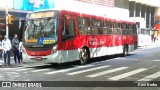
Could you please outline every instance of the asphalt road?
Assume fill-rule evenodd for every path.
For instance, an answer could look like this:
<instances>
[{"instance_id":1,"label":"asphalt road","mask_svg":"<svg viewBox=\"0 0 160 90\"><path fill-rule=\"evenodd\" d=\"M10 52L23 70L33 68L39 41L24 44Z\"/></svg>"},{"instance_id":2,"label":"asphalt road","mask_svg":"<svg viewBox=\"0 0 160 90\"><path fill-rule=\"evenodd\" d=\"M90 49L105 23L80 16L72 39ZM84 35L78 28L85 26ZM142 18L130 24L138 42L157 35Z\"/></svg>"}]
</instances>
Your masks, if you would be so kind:
<instances>
[{"instance_id":1,"label":"asphalt road","mask_svg":"<svg viewBox=\"0 0 160 90\"><path fill-rule=\"evenodd\" d=\"M25 90L32 89L36 89L41 90L45 89L50 90L98 90L129 90L127 89L135 90L139 90L143 89L148 90L159 90L159 88L157 87L134 87L130 88L124 87L101 87L101 84L106 85L102 83L106 83L109 85L112 81L117 82L118 82L119 86L123 85L123 83L127 83L129 80L128 84L133 83L138 85L139 81L145 81L146 83L153 84L152 81L160 81L160 48L158 47L154 47L156 48L151 48L139 49L133 52L130 52L128 56L124 57L122 57L119 55L94 58L90 60L89 64L82 66L79 65L78 62L74 62L56 65L51 65L31 66L25 65L21 67L14 66L14 65L10 67L6 66L1 66L0 71L0 81L62 81L64 82L48 82L48 85L52 83L58 83L62 84L57 87L51 88L6 88L9 89L15 90L20 89L27 89ZM66 87L64 88L65 85L69 85L72 87ZM74 87L74 85L76 86L80 85L82 87ZM81 81L83 82L74 82L72 81ZM160 86L160 82L156 85ZM66 82L63 81L71 81L66 83ZM108 82L102 82L104 81L110 81ZM96 82L98 81L103 81L101 82ZM89 86L91 87L87 87L87 85ZM119 82L122 81L124 82ZM97 85L98 87L95 86Z\"/></svg>"}]
</instances>

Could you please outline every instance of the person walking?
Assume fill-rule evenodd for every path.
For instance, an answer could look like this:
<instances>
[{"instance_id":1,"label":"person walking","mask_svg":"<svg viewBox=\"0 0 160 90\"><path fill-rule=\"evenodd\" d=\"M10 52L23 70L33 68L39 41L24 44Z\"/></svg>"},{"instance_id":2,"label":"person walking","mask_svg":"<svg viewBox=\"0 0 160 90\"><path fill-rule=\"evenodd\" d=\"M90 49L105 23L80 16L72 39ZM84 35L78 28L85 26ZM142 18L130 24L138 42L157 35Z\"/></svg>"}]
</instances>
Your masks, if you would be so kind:
<instances>
[{"instance_id":1,"label":"person walking","mask_svg":"<svg viewBox=\"0 0 160 90\"><path fill-rule=\"evenodd\" d=\"M10 65L10 54L11 46L11 42L8 38L8 36L5 36L3 41L2 42L2 47L4 51L4 63L5 65L9 64L7 65ZM6 57L7 59L8 62L6 62ZM6 63L7 63L8 64L6 64Z\"/></svg>"},{"instance_id":2,"label":"person walking","mask_svg":"<svg viewBox=\"0 0 160 90\"><path fill-rule=\"evenodd\" d=\"M17 63L17 58L18 60L18 64L20 64L20 59L19 55L20 57L19 52L19 42L17 34L15 34L13 39L12 40L12 48L14 55L14 60L16 65Z\"/></svg>"}]
</instances>

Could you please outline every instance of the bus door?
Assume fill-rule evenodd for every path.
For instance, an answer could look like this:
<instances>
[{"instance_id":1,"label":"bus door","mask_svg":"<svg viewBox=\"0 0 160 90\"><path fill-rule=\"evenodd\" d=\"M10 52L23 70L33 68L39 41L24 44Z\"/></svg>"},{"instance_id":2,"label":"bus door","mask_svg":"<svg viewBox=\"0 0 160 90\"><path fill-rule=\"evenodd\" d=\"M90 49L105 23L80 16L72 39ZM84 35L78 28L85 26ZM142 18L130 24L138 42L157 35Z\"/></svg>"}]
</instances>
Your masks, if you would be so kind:
<instances>
[{"instance_id":1,"label":"bus door","mask_svg":"<svg viewBox=\"0 0 160 90\"><path fill-rule=\"evenodd\" d=\"M132 36L134 36L133 32L132 28L133 30L132 25L133 24L128 24L128 43L129 45L133 45L134 43L134 37Z\"/></svg>"},{"instance_id":2,"label":"bus door","mask_svg":"<svg viewBox=\"0 0 160 90\"><path fill-rule=\"evenodd\" d=\"M103 27L102 29L103 25L103 21L99 19L95 18L92 18L91 21L91 29L92 33L91 31L92 35L90 39L90 46L92 47L92 51L91 49L93 55L91 56L95 57L105 55L107 54L104 54L104 51L102 47L104 47L105 43L105 39L103 33Z\"/></svg>"},{"instance_id":3,"label":"bus door","mask_svg":"<svg viewBox=\"0 0 160 90\"><path fill-rule=\"evenodd\" d=\"M77 42L75 38L76 36L76 25L75 21L76 21L75 17L67 15L68 16L63 17L62 22L62 45L61 45L63 52L64 50L63 54L66 60L76 60L77 58L76 54L74 57L74 51L76 51L78 42Z\"/></svg>"},{"instance_id":4,"label":"bus door","mask_svg":"<svg viewBox=\"0 0 160 90\"><path fill-rule=\"evenodd\" d=\"M114 22L113 25L113 43L114 51L115 55L117 53L122 53L123 48L122 47L122 33L120 27L120 23L116 22Z\"/></svg>"},{"instance_id":5,"label":"bus door","mask_svg":"<svg viewBox=\"0 0 160 90\"><path fill-rule=\"evenodd\" d=\"M128 32L127 28L127 24L125 23L121 23L122 36L122 45L124 45L127 41L127 30Z\"/></svg>"},{"instance_id":6,"label":"bus door","mask_svg":"<svg viewBox=\"0 0 160 90\"><path fill-rule=\"evenodd\" d=\"M111 21L104 21L104 27L103 32L105 36L104 41L105 39L105 47L107 47L107 50L104 51L107 52L103 54L107 55L110 55L111 50L110 50L112 47L113 41L112 37L113 39L112 35L113 36L112 28L112 24Z\"/></svg>"}]
</instances>

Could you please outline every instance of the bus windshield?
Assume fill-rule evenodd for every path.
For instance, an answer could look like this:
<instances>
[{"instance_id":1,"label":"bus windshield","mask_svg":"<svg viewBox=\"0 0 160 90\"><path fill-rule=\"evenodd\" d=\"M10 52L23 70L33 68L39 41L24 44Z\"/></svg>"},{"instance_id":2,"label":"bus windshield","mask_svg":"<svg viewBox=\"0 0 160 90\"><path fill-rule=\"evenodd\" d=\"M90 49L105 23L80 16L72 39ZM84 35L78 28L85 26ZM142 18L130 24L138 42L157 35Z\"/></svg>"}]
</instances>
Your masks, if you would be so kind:
<instances>
[{"instance_id":1,"label":"bus windshield","mask_svg":"<svg viewBox=\"0 0 160 90\"><path fill-rule=\"evenodd\" d=\"M24 34L25 32L25 38L24 36L25 42L25 44L36 44L40 45L47 44L51 44L56 43L58 38L57 39L58 35L58 27L57 29L58 25L57 27L58 21L58 19L56 18L47 17L47 18L30 19L29 18L26 22L25 30Z\"/></svg>"}]
</instances>

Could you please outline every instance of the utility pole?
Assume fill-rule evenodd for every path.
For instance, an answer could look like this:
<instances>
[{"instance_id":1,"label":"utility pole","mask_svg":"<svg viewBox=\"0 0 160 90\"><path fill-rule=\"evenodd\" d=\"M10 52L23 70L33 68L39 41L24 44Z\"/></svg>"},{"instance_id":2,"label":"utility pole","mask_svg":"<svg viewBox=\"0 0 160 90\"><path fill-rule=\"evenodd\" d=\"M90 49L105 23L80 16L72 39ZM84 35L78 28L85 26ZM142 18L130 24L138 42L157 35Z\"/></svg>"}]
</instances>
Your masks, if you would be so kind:
<instances>
[{"instance_id":1,"label":"utility pole","mask_svg":"<svg viewBox=\"0 0 160 90\"><path fill-rule=\"evenodd\" d=\"M5 14L6 18L6 36L9 37L9 33L8 22L8 0L6 0L6 16Z\"/></svg>"}]
</instances>

